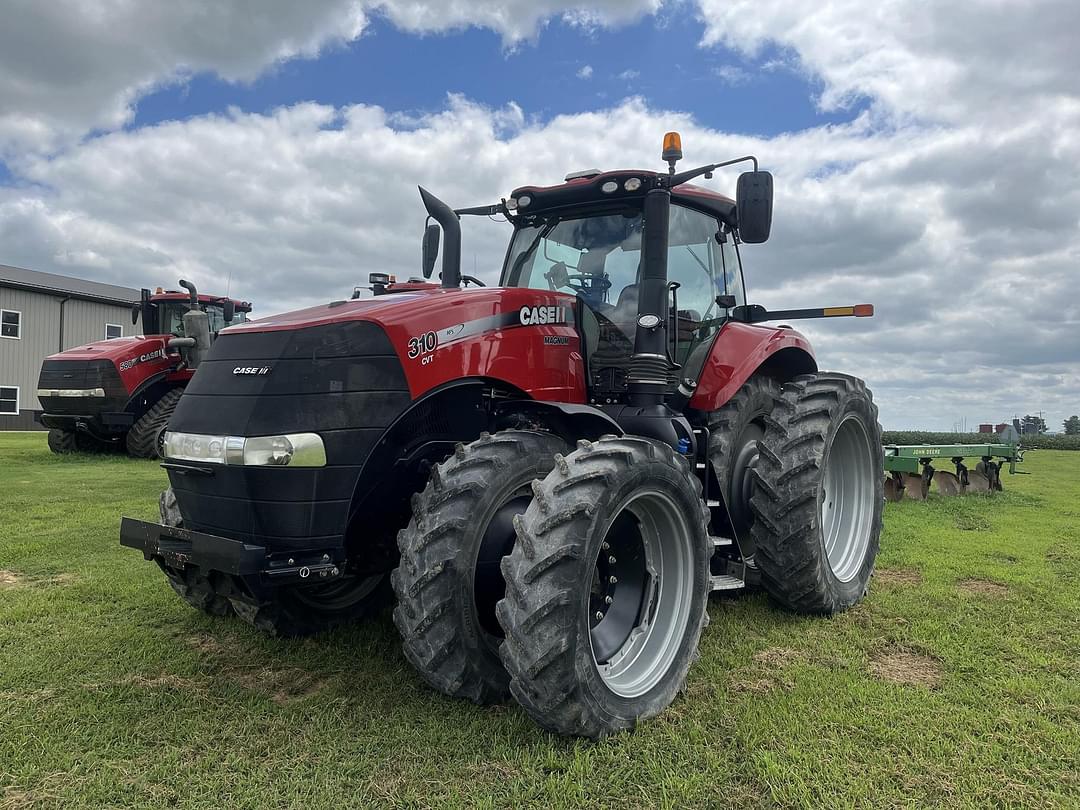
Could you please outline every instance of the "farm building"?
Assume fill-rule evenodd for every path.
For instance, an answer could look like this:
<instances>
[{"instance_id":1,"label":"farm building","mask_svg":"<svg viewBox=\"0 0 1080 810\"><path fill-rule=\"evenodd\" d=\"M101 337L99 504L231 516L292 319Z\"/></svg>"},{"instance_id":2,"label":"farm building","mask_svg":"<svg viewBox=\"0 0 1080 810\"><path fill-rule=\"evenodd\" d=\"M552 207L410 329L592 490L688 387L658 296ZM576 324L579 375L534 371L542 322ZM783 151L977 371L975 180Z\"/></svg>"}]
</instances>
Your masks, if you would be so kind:
<instances>
[{"instance_id":1,"label":"farm building","mask_svg":"<svg viewBox=\"0 0 1080 810\"><path fill-rule=\"evenodd\" d=\"M33 416L40 407L36 394L37 381L42 362L48 355L89 342L131 335L136 328L131 321L131 307L141 294L135 289L19 268L0 264L0 430L37 429Z\"/></svg>"}]
</instances>

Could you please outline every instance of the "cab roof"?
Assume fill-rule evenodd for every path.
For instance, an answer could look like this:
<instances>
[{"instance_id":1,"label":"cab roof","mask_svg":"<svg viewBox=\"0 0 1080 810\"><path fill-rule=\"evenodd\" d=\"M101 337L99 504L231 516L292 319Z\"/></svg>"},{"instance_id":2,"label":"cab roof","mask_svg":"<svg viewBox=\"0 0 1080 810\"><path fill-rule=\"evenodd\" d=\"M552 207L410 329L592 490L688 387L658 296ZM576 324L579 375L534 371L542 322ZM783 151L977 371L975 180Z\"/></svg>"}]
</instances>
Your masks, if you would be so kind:
<instances>
[{"instance_id":1,"label":"cab roof","mask_svg":"<svg viewBox=\"0 0 1080 810\"><path fill-rule=\"evenodd\" d=\"M174 301L188 302L190 299L190 294L183 291L168 290L168 291L151 293L150 298L151 302ZM200 304L220 304L229 299L222 297L199 294L197 297ZM252 309L252 303L233 299L234 306L238 311L250 312Z\"/></svg>"},{"instance_id":2,"label":"cab roof","mask_svg":"<svg viewBox=\"0 0 1080 810\"><path fill-rule=\"evenodd\" d=\"M566 182L550 186L538 186L528 185L517 188L510 195L516 206L516 217L528 219L533 216L556 212L561 209L575 208L596 204L609 204L621 202L639 203L648 191L658 185L661 174L654 171L635 169L623 169L596 173L592 170L569 176ZM734 199L688 182L672 188L673 201L712 214L734 228L737 224ZM629 191L625 188L626 181L637 178L641 183L635 190ZM613 182L615 189L605 192L605 185Z\"/></svg>"}]
</instances>

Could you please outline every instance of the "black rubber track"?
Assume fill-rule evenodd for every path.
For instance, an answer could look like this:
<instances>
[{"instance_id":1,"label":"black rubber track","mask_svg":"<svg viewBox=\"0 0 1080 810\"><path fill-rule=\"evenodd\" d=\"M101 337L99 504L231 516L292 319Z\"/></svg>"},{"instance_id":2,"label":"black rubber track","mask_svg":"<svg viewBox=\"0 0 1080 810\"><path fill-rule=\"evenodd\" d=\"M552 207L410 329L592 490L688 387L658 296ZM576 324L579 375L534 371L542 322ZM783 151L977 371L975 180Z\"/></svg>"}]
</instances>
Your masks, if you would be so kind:
<instances>
[{"instance_id":1,"label":"black rubber track","mask_svg":"<svg viewBox=\"0 0 1080 810\"><path fill-rule=\"evenodd\" d=\"M126 435L125 442L128 454L134 457L145 458L159 458L158 442L161 432L166 426L183 393L183 388L172 388L165 392L161 398L141 417L136 421Z\"/></svg>"},{"instance_id":2,"label":"black rubber track","mask_svg":"<svg viewBox=\"0 0 1080 810\"><path fill-rule=\"evenodd\" d=\"M75 452L79 449L77 441L77 434L73 431L51 428L48 432L47 440L49 448L54 454L67 454Z\"/></svg>"},{"instance_id":3,"label":"black rubber track","mask_svg":"<svg viewBox=\"0 0 1080 810\"><path fill-rule=\"evenodd\" d=\"M163 566L162 568L173 590L186 602L193 607L214 616L229 616L233 614L232 606L226 597L217 593L211 581L206 577L194 569L180 571ZM183 522L174 492L171 487L163 491L159 499L159 507L162 524L182 528Z\"/></svg>"},{"instance_id":4,"label":"black rubber track","mask_svg":"<svg viewBox=\"0 0 1080 810\"><path fill-rule=\"evenodd\" d=\"M851 607L866 594L878 551L884 499L883 475L874 475L874 503L869 542L860 571L850 582L840 582L833 574L826 555L821 524L819 497L826 457L842 419L852 413L862 422L874 454L876 472L883 469L881 431L872 397L863 380L843 374L823 372L800 376L782 387L760 445L760 458L754 471L755 485L751 503L755 517L752 532L762 584L774 600L799 613L831 614Z\"/></svg>"},{"instance_id":5,"label":"black rubber track","mask_svg":"<svg viewBox=\"0 0 1080 810\"><path fill-rule=\"evenodd\" d=\"M641 438L605 436L596 442L580 441L577 450L565 458L558 457L555 469L541 482L534 483L534 498L525 514L514 521L518 539L513 551L502 563L507 595L498 605L497 614L506 636L500 653L511 678L510 688L514 697L539 725L555 733L596 738L634 727L639 720L654 716L668 706L683 687L707 618L710 546L707 529L708 510L701 498L701 485L688 462L665 445ZM661 682L639 698L622 698L606 687L597 670L591 647L588 598L596 559L608 527L632 493L660 490L672 498L691 520L694 568L692 601L679 651Z\"/></svg>"},{"instance_id":6,"label":"black rubber track","mask_svg":"<svg viewBox=\"0 0 1080 810\"><path fill-rule=\"evenodd\" d=\"M721 496L730 516L743 556L754 554L752 538L749 531L752 515L749 503L737 504L736 500L744 497L740 487L732 488L732 470L746 433L756 428L763 429L766 417L770 415L780 392L780 384L771 378L752 375L724 405L708 415L709 439L708 458L719 485Z\"/></svg>"},{"instance_id":7,"label":"black rubber track","mask_svg":"<svg viewBox=\"0 0 1080 810\"><path fill-rule=\"evenodd\" d=\"M507 699L509 680L497 650L502 640L494 615L480 617L476 599L476 565L485 533L502 508L516 498L524 498L523 511L531 495L530 483L551 471L557 454L568 449L566 442L555 435L537 431L505 430L456 447L455 454L433 467L427 487L412 499L413 518L397 537L402 562L391 578L398 603L392 615L403 640L404 653L426 682L444 694L483 704ZM513 532L509 513L503 519L512 544ZM498 593L486 600L493 606Z\"/></svg>"}]
</instances>

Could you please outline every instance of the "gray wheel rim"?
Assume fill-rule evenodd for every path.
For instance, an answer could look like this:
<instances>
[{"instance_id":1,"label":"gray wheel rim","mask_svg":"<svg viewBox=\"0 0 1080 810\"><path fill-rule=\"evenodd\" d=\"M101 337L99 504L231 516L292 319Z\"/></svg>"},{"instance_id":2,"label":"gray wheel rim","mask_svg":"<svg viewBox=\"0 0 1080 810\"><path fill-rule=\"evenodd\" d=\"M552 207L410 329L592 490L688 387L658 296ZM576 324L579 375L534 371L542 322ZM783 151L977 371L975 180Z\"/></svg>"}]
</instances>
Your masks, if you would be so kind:
<instances>
[{"instance_id":1,"label":"gray wheel rim","mask_svg":"<svg viewBox=\"0 0 1080 810\"><path fill-rule=\"evenodd\" d=\"M591 633L590 648L598 673L609 690L623 698L639 697L654 688L669 671L681 648L689 618L692 598L693 564L692 533L684 515L672 499L663 493L653 492L632 496L615 515L628 510L637 521L647 574L637 622L620 648L602 662L597 659Z\"/></svg>"},{"instance_id":2,"label":"gray wheel rim","mask_svg":"<svg viewBox=\"0 0 1080 810\"><path fill-rule=\"evenodd\" d=\"M875 469L873 452L867 431L861 421L852 413L841 421L826 459L820 498L821 527L828 561L834 575L840 582L849 582L857 576L863 565L869 544L874 507L874 489L876 477L880 478L880 470Z\"/></svg>"}]
</instances>

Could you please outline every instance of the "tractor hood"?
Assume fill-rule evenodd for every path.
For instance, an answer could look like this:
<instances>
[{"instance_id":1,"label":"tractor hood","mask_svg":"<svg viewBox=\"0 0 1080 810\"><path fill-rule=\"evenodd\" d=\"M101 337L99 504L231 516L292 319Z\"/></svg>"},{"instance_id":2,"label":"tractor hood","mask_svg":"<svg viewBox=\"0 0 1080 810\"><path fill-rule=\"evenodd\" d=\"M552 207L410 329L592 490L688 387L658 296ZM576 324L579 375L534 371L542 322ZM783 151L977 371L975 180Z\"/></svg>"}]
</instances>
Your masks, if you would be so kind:
<instances>
[{"instance_id":1,"label":"tractor hood","mask_svg":"<svg viewBox=\"0 0 1080 810\"><path fill-rule=\"evenodd\" d=\"M232 334L302 328L340 322L363 320L381 321L400 319L419 310L439 309L463 300L467 300L492 288L474 288L456 290L436 288L430 291L395 293L376 297L334 302L284 313L233 326L223 330L223 334Z\"/></svg>"},{"instance_id":2,"label":"tractor hood","mask_svg":"<svg viewBox=\"0 0 1080 810\"><path fill-rule=\"evenodd\" d=\"M135 359L156 352L161 352L156 357L163 355L165 350L165 339L161 336L134 336L98 341L69 349L49 356L47 360L111 360L118 364L126 360Z\"/></svg>"},{"instance_id":3,"label":"tractor hood","mask_svg":"<svg viewBox=\"0 0 1080 810\"><path fill-rule=\"evenodd\" d=\"M259 337L281 332L318 332L324 336L320 341L348 343L355 327L368 323L380 328L405 372L413 398L436 386L466 377L481 377L500 380L543 399L561 397L563 401L581 402L584 397L584 381L580 377L581 360L575 326L575 297L563 293L525 288L476 287L387 294L371 298L334 302L233 326L221 332L210 359L224 357L225 348L260 343ZM236 352L237 367L256 366L256 357Z\"/></svg>"},{"instance_id":4,"label":"tractor hood","mask_svg":"<svg viewBox=\"0 0 1080 810\"><path fill-rule=\"evenodd\" d=\"M109 392L109 408L123 411L130 396L160 377L174 370L178 362L177 356L167 352L166 336L139 336L99 341L77 347L49 356L43 363L39 378L39 398L47 412L65 412L76 406L86 408L83 401L57 399L46 393L54 389L92 389L103 388Z\"/></svg>"}]
</instances>

